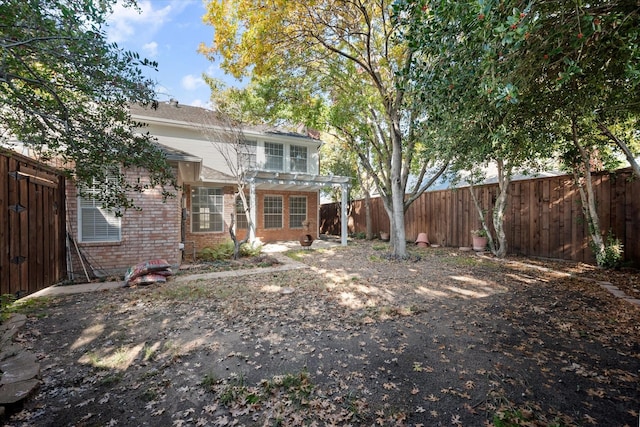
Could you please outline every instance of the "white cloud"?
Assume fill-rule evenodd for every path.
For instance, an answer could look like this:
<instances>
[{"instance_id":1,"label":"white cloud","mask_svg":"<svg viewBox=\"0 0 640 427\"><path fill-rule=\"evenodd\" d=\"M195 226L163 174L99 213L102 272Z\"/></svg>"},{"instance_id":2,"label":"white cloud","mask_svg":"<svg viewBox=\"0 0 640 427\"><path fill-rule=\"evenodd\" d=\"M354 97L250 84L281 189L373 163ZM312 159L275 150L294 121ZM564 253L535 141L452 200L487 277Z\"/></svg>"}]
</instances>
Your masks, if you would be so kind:
<instances>
[{"instance_id":1,"label":"white cloud","mask_svg":"<svg viewBox=\"0 0 640 427\"><path fill-rule=\"evenodd\" d=\"M153 41L148 43L147 43L142 46L142 49L145 54L150 57L154 57L157 56L158 50L158 46L157 42Z\"/></svg>"},{"instance_id":2,"label":"white cloud","mask_svg":"<svg viewBox=\"0 0 640 427\"><path fill-rule=\"evenodd\" d=\"M134 39L143 40L149 40L157 31L188 5L193 2L182 0L172 0L168 4L165 2L159 3L165 6L155 9L154 4L151 0L139 0L137 3L140 9L140 13L135 8L125 7L120 3L114 7L114 11L108 20L107 37L109 41L118 43Z\"/></svg>"},{"instance_id":3,"label":"white cloud","mask_svg":"<svg viewBox=\"0 0 640 427\"><path fill-rule=\"evenodd\" d=\"M206 84L202 77L196 76L190 74L184 76L181 81L182 87L187 90L192 91L204 86L206 86Z\"/></svg>"}]
</instances>

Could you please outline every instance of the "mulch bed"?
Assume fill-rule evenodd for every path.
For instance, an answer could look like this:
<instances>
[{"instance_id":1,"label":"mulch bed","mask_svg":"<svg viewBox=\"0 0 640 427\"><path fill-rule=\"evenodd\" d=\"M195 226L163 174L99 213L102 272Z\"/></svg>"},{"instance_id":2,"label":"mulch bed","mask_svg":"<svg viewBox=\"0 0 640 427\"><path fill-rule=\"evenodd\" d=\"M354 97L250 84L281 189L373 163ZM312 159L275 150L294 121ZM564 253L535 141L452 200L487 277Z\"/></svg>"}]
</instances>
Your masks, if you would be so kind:
<instances>
[{"instance_id":1,"label":"mulch bed","mask_svg":"<svg viewBox=\"0 0 640 427\"><path fill-rule=\"evenodd\" d=\"M187 274L195 274L217 272L248 269L270 267L282 264L277 259L269 255L262 254L258 256L246 257L241 257L237 259L205 260L197 260L194 262L182 264L176 274L180 275Z\"/></svg>"}]
</instances>

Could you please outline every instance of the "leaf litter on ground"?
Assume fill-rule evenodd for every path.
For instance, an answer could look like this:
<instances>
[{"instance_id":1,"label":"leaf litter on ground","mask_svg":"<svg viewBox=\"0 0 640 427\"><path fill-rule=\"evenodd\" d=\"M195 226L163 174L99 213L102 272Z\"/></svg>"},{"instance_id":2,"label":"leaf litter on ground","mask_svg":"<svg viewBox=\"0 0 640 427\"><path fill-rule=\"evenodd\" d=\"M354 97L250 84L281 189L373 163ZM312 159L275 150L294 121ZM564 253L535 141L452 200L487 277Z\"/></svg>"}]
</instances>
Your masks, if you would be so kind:
<instances>
[{"instance_id":1,"label":"leaf litter on ground","mask_svg":"<svg viewBox=\"0 0 640 427\"><path fill-rule=\"evenodd\" d=\"M635 425L640 405L640 308L611 295L595 282L524 266L522 257L511 264L447 248L417 250L409 260L387 259L371 242L355 241L346 248L304 251L297 256L309 269L196 281L55 298L32 312L20 336L40 358L43 385L29 400L6 420L8 425L116 424L161 425L546 425ZM609 276L630 283L637 273L629 272ZM579 269L579 265L549 262L554 268ZM600 272L588 271L589 279Z\"/></svg>"}]
</instances>

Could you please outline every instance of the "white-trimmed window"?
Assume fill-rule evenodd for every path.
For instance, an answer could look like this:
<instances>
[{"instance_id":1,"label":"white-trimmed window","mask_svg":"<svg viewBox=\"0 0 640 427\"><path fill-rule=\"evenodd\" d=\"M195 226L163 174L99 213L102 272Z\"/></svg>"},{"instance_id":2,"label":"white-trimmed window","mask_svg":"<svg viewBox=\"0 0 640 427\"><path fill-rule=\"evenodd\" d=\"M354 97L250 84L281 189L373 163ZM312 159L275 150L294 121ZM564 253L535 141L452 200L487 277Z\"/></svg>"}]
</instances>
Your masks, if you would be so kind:
<instances>
[{"instance_id":1,"label":"white-trimmed window","mask_svg":"<svg viewBox=\"0 0 640 427\"><path fill-rule=\"evenodd\" d=\"M192 232L222 232L224 229L223 212L223 193L221 188L194 187L191 192L191 226Z\"/></svg>"},{"instance_id":2,"label":"white-trimmed window","mask_svg":"<svg viewBox=\"0 0 640 427\"><path fill-rule=\"evenodd\" d=\"M298 229L303 228L302 222L307 219L307 197L303 196L290 196L289 199L289 228L294 229Z\"/></svg>"},{"instance_id":3,"label":"white-trimmed window","mask_svg":"<svg viewBox=\"0 0 640 427\"><path fill-rule=\"evenodd\" d=\"M255 168L257 164L257 141L241 141L239 146L238 155L238 160L241 167L244 170Z\"/></svg>"},{"instance_id":4,"label":"white-trimmed window","mask_svg":"<svg viewBox=\"0 0 640 427\"><path fill-rule=\"evenodd\" d=\"M119 217L113 212L102 207L102 202L97 196L102 192L95 185L85 190L83 196L78 196L78 229L79 231L78 242L119 242L121 239L121 217Z\"/></svg>"},{"instance_id":5,"label":"white-trimmed window","mask_svg":"<svg viewBox=\"0 0 640 427\"><path fill-rule=\"evenodd\" d=\"M264 218L264 229L282 228L283 220L283 200L282 196L264 196L264 205L263 212Z\"/></svg>"},{"instance_id":6,"label":"white-trimmed window","mask_svg":"<svg viewBox=\"0 0 640 427\"><path fill-rule=\"evenodd\" d=\"M265 159L265 169L270 170L282 171L284 164L284 148L283 144L266 142L264 143Z\"/></svg>"},{"instance_id":7,"label":"white-trimmed window","mask_svg":"<svg viewBox=\"0 0 640 427\"><path fill-rule=\"evenodd\" d=\"M235 210L236 216L235 221L236 219L236 229L248 229L248 223L244 208L244 206L241 198L237 196L236 201L236 205Z\"/></svg>"},{"instance_id":8,"label":"white-trimmed window","mask_svg":"<svg viewBox=\"0 0 640 427\"><path fill-rule=\"evenodd\" d=\"M307 173L307 147L303 146L298 146L292 145L290 148L290 172L300 172Z\"/></svg>"}]
</instances>

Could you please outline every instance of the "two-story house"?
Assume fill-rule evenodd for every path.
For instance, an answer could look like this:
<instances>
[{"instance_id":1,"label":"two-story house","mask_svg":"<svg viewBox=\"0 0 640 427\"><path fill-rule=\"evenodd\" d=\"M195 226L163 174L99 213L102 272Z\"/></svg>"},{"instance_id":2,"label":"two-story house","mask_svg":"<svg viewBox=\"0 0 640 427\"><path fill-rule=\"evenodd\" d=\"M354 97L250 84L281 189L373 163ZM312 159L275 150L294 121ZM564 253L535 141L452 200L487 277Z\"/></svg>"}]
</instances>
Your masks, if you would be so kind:
<instances>
[{"instance_id":1,"label":"two-story house","mask_svg":"<svg viewBox=\"0 0 640 427\"><path fill-rule=\"evenodd\" d=\"M247 234L247 222L241 202L236 201L235 194L238 190L238 178L244 185L255 230L250 240L264 243L299 239L304 232L303 221L308 221L308 234L318 239L320 189L329 186L340 186L345 200L349 177L319 175L319 149L322 142L305 134L284 132L268 127L244 127L240 129L222 123L214 112L201 108L181 105L174 101L146 107L135 105L130 108L133 119L147 125L143 130L156 138L174 169L181 189L176 197L163 202L160 191L147 191L133 196L141 210L128 210L121 218L101 209L98 198L80 198L72 186L68 192L70 228L79 248L97 274L115 274L144 259L165 258L174 266L204 249L230 239L228 230L232 212L236 214L236 231L241 238ZM139 179L144 180L144 172L128 171ZM346 227L343 228L342 244L346 244Z\"/></svg>"}]
</instances>

